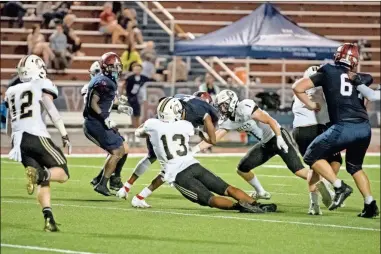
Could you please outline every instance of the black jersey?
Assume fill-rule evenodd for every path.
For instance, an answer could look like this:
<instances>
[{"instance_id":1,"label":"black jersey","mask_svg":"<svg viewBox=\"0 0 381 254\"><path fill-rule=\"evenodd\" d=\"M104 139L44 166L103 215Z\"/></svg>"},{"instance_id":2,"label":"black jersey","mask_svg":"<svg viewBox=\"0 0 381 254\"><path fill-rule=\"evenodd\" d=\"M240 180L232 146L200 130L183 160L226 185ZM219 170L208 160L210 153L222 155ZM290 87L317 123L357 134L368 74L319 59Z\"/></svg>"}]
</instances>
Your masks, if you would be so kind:
<instances>
[{"instance_id":1,"label":"black jersey","mask_svg":"<svg viewBox=\"0 0 381 254\"><path fill-rule=\"evenodd\" d=\"M207 114L211 117L212 121L215 126L218 122L218 111L211 105L198 97L188 95L178 94L174 96L174 97L179 99L182 104L184 108L185 114L184 120L186 120L192 123L194 127L198 127L204 125L204 119Z\"/></svg>"},{"instance_id":2,"label":"black jersey","mask_svg":"<svg viewBox=\"0 0 381 254\"><path fill-rule=\"evenodd\" d=\"M331 124L335 124L344 121L369 120L368 115L363 103L360 99L361 95L357 90L355 86L352 85L348 75L348 69L339 65L325 64L315 74L310 77L315 87L321 86L323 89L327 104Z\"/></svg>"}]
</instances>

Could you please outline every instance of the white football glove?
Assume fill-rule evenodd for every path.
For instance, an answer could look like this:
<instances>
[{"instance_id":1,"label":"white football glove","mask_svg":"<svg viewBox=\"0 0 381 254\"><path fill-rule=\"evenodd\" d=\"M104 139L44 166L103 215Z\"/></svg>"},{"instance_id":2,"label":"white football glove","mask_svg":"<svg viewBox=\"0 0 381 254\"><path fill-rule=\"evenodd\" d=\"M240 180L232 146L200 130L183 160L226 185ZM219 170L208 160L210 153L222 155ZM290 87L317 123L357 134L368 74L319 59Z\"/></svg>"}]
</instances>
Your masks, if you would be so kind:
<instances>
[{"instance_id":1,"label":"white football glove","mask_svg":"<svg viewBox=\"0 0 381 254\"><path fill-rule=\"evenodd\" d=\"M68 135L62 137L63 147L66 148L67 148L67 154L70 155L72 150L72 146L70 141Z\"/></svg>"},{"instance_id":2,"label":"white football glove","mask_svg":"<svg viewBox=\"0 0 381 254\"><path fill-rule=\"evenodd\" d=\"M111 129L116 127L117 126L115 122L113 121L108 117L104 120L104 122L107 127L107 128Z\"/></svg>"},{"instance_id":3,"label":"white football glove","mask_svg":"<svg viewBox=\"0 0 381 254\"><path fill-rule=\"evenodd\" d=\"M288 153L288 147L282 136L277 136L277 146L279 150L284 150L285 153Z\"/></svg>"},{"instance_id":4,"label":"white football glove","mask_svg":"<svg viewBox=\"0 0 381 254\"><path fill-rule=\"evenodd\" d=\"M191 152L193 156L197 154L199 151L200 153L200 149L199 145L197 145L191 148Z\"/></svg>"},{"instance_id":5,"label":"white football glove","mask_svg":"<svg viewBox=\"0 0 381 254\"><path fill-rule=\"evenodd\" d=\"M118 104L121 105L126 105L128 101L128 99L125 95L121 95L118 99Z\"/></svg>"},{"instance_id":6,"label":"white football glove","mask_svg":"<svg viewBox=\"0 0 381 254\"><path fill-rule=\"evenodd\" d=\"M117 111L120 115L120 113L124 113L130 116L133 114L133 108L129 106L125 105L118 105Z\"/></svg>"}]
</instances>

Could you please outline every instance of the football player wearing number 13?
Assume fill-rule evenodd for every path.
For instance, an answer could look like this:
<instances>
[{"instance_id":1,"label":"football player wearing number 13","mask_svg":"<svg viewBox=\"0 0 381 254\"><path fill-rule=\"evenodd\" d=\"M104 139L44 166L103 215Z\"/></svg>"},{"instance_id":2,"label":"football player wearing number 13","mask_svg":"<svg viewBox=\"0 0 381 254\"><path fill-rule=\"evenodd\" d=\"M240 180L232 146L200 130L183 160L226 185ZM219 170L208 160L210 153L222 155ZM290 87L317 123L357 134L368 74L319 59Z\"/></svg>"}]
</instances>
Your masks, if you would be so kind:
<instances>
[{"instance_id":1,"label":"football player wearing number 13","mask_svg":"<svg viewBox=\"0 0 381 254\"><path fill-rule=\"evenodd\" d=\"M175 187L184 197L191 201L203 206L208 206L225 210L237 210L241 212L255 213L272 212L276 211L276 204L259 204L251 197L241 190L228 184L220 178L200 165L189 150L189 138L195 134L194 126L189 121L182 120L182 107L178 98L166 98L160 102L157 108L158 119L149 119L140 127L135 132L136 136L143 137L148 137L153 147L154 152L157 157L164 172L164 180ZM221 196L228 196L233 198L238 201L236 203L229 199ZM216 197L213 193L220 195Z\"/></svg>"},{"instance_id":2,"label":"football player wearing number 13","mask_svg":"<svg viewBox=\"0 0 381 254\"><path fill-rule=\"evenodd\" d=\"M37 184L37 194L38 202L40 203L45 221L45 225L44 230L50 232L58 231L57 225L54 219L51 207L51 203L50 182L56 182L63 183L68 180L69 174L66 159L60 148L53 143L47 130L42 113L46 111L61 135L64 147L68 147L68 153L70 153L71 145L63 122L52 100L58 97L58 89L50 80L46 78L46 68L45 64L41 58L35 55L27 55L22 58L17 67L19 77L22 82L9 88L6 92L6 103L9 108L9 116L11 117L12 137L12 149L9 154L11 159L21 162L25 168L28 181L27 188L28 194L32 195Z\"/></svg>"},{"instance_id":3,"label":"football player wearing number 13","mask_svg":"<svg viewBox=\"0 0 381 254\"><path fill-rule=\"evenodd\" d=\"M328 156L346 149L346 168L355 180L356 184L364 198L364 209L358 216L360 217L371 218L379 214L378 208L374 199L373 199L368 178L362 168L363 161L371 138L371 128L366 109L360 97L360 93L368 98L366 89L372 90L361 83L361 78L357 75L352 75L351 71L355 70L358 63L359 55L358 46L351 43L346 43L338 48L334 56L335 64L326 64L319 68L316 74L299 80L293 85L293 89L296 96L311 110L319 110L319 104L310 100L305 92L309 89L321 86L325 95L331 126L323 133L316 138L308 147L303 160L316 172L333 184L335 192L333 201L329 208L331 210L338 208L353 191L351 187L338 178L326 160Z\"/></svg>"}]
</instances>

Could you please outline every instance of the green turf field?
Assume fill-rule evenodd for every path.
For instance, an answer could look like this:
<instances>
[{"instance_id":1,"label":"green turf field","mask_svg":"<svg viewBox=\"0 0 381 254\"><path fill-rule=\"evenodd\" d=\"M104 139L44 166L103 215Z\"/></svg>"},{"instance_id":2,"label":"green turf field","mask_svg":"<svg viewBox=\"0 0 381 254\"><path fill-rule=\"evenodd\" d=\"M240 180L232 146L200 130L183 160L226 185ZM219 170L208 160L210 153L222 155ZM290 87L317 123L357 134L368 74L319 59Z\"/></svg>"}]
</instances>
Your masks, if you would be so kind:
<instances>
[{"instance_id":1,"label":"green turf field","mask_svg":"<svg viewBox=\"0 0 381 254\"><path fill-rule=\"evenodd\" d=\"M146 210L133 209L130 204L131 196L139 192L157 173L160 166L156 163L133 187L128 201L103 197L93 191L89 182L103 163L103 158L69 158L69 164L71 179L65 184L52 183L53 209L56 220L61 224L59 233L47 233L42 231L43 223L41 208L37 205L35 196L28 196L25 189L24 171L21 165L5 159L1 161L1 253L48 253L53 248L63 253L205 253L380 253L380 220L356 218L357 213L362 209L363 202L357 189L349 174L342 170L339 175L354 188L354 193L346 202L346 207L330 213L324 206L323 216L310 216L306 214L309 202L306 182L295 177L285 168L278 157L271 160L263 167L255 169L265 189L273 194L272 201L277 203L279 212L272 214L241 214L231 211L221 211L196 205L186 200L173 188L164 185L146 201L154 207ZM251 188L235 172L235 167L240 157L200 158L201 163L231 184L247 190ZM380 157L367 157L365 163L370 166L366 170L371 182L374 197L380 202ZM129 175L139 158L129 158L122 174L125 179ZM48 251L24 249L31 245Z\"/></svg>"}]
</instances>

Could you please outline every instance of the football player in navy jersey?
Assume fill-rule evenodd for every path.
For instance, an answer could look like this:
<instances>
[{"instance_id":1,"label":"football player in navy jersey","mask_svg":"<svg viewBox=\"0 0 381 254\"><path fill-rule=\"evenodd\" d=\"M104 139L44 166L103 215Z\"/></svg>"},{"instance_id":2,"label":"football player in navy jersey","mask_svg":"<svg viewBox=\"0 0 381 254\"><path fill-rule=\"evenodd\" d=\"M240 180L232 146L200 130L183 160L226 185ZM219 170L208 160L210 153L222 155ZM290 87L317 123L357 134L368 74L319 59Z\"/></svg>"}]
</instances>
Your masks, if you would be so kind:
<instances>
[{"instance_id":1,"label":"football player in navy jersey","mask_svg":"<svg viewBox=\"0 0 381 254\"><path fill-rule=\"evenodd\" d=\"M351 174L364 198L364 210L357 216L361 217L370 218L377 216L379 213L376 203L371 194L370 185L368 178L362 168L363 161L371 138L371 128L367 112L361 99L361 94L367 95L360 90L368 88L356 79L360 75L353 75L352 71L356 68L359 58L359 51L357 45L350 43L345 43L338 48L334 56L334 64L324 64L314 75L298 80L293 86L293 90L296 96L305 104L308 109L317 111L321 108L319 104L310 100L305 91L312 88L321 86L326 99L330 121L330 128L316 138L308 147L303 160L316 172L333 184L335 192L334 200L328 209L333 210L341 206L345 199L351 195L353 191L351 187L338 178L326 160L329 155L346 149L346 170Z\"/></svg>"},{"instance_id":2,"label":"football player in navy jersey","mask_svg":"<svg viewBox=\"0 0 381 254\"><path fill-rule=\"evenodd\" d=\"M217 110L212 105L212 98L206 93L195 93L195 95L176 94L174 97L179 99L182 105L182 118L192 123L195 128L200 128L202 125L205 132L201 129L199 132L200 137L207 142L212 144L216 144L215 127L219 119ZM136 166L132 175L124 185L117 193L117 197L126 199L131 188L134 183L149 167L157 159L152 147L152 144L147 140L148 155L138 162L137 166ZM152 192L163 184L162 178L162 174L159 174L151 183L148 187L144 188L141 192L132 199L132 205L135 207L145 208L149 206L144 199L148 197ZM163 100L170 100L166 97L164 97L159 100L159 104Z\"/></svg>"},{"instance_id":3,"label":"football player in navy jersey","mask_svg":"<svg viewBox=\"0 0 381 254\"><path fill-rule=\"evenodd\" d=\"M104 166L103 174L99 181L94 185L94 190L99 193L106 196L111 196L110 192L107 186L109 180L116 167L123 167L127 157L128 149L127 144L117 130L115 122L110 119L110 113L112 109L117 109L119 113L125 113L131 116L132 110L130 106L114 104L116 98L118 85L117 84L122 69L122 65L119 56L112 52L103 54L99 62L101 70L101 74L94 76L89 83L87 94L87 98L83 114L85 119L84 126L84 132L86 137L91 141L109 153Z\"/></svg>"}]
</instances>

